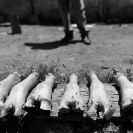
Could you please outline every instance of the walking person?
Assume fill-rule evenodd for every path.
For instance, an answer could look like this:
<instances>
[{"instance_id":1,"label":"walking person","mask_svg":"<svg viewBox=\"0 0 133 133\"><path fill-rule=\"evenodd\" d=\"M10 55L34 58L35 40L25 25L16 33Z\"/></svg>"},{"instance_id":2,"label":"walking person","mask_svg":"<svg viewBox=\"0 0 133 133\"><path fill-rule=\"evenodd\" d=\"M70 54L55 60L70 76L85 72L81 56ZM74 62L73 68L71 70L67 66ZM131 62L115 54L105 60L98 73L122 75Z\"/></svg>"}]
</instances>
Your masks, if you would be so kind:
<instances>
[{"instance_id":1,"label":"walking person","mask_svg":"<svg viewBox=\"0 0 133 133\"><path fill-rule=\"evenodd\" d=\"M89 30L86 30L85 28L86 20L85 11L85 7L84 0L58 0L59 12L60 10L61 17L64 25L64 29L65 35L63 39L61 39L62 44L63 43L68 42L73 39L73 29L71 25L70 12L70 3L73 10L75 19L76 19L77 26L80 32L81 36L81 41L85 44L89 44L87 45L91 44L91 41L89 37Z\"/></svg>"}]
</instances>

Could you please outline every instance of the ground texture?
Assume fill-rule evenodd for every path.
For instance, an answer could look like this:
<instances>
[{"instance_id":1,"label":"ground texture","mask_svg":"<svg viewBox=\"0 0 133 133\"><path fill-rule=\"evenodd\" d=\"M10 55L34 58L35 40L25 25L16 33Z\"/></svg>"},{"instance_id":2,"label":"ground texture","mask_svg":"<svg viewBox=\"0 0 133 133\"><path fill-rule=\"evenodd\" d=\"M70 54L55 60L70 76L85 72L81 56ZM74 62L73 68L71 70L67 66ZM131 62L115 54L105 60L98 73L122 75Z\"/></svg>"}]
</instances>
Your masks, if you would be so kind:
<instances>
[{"instance_id":1,"label":"ground texture","mask_svg":"<svg viewBox=\"0 0 133 133\"><path fill-rule=\"evenodd\" d=\"M6 33L11 31L10 26L5 25L0 27L0 70L3 71L7 69L11 68L11 66L20 67L22 62L33 62L37 63L46 62L50 62L58 58L66 67L72 71L80 70L81 69L88 70L92 69L98 72L103 72L108 69L114 67L120 70L124 71L128 68L132 67L133 61L133 25L94 25L90 26L90 37L92 41L92 45L84 45L80 40L80 36L78 30L75 28L74 40L69 44L65 45L60 43L59 41L63 36L64 34L62 30L62 27L58 26L54 27L54 26L45 27L47 26L29 26L25 25L21 26L22 30L22 34L16 35L10 35Z\"/></svg>"},{"instance_id":2,"label":"ground texture","mask_svg":"<svg viewBox=\"0 0 133 133\"><path fill-rule=\"evenodd\" d=\"M1 79L6 77L8 71L14 71L15 69L19 70L23 69L23 64L28 63L26 62L31 62L35 64L44 63L48 63L52 62L57 59L58 59L64 68L62 69L62 73L70 72L85 71L93 70L96 71L102 81L106 83L106 77L108 73L112 68L116 68L121 71L125 72L127 68L132 68L133 64L133 24L126 25L128 24L122 25L103 25L99 24L87 25L90 30L90 38L92 41L92 45L86 45L80 42L80 37L78 29L74 27L74 40L67 44L62 44L58 41L63 37L63 30L61 26L31 26L23 25L21 26L22 30L22 34L14 35L6 34L11 31L10 25L6 24L0 26L0 69ZM56 110L56 106L63 91L59 90L57 86L53 94L53 105ZM112 91L107 91L110 96L111 101L118 107L118 101L119 99L117 90ZM73 132L73 127L69 126L65 123L66 128L66 132ZM82 93L85 96L84 99L86 102L86 96L88 97L87 93L84 94L84 89ZM116 113L117 116L119 116L119 107ZM56 115L54 111L52 116ZM49 131L49 133L53 133L53 131ZM56 123L56 124L58 128L58 123ZM28 129L31 130L32 128Z\"/></svg>"}]
</instances>

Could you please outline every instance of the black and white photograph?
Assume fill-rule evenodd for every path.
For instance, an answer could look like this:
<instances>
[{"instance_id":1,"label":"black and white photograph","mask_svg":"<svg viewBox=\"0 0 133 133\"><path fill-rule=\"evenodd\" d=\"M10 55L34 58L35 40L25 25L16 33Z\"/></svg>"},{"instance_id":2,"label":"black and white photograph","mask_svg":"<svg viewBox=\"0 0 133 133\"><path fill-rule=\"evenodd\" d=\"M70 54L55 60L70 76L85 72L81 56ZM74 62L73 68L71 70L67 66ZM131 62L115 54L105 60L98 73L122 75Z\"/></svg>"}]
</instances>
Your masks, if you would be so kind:
<instances>
[{"instance_id":1,"label":"black and white photograph","mask_svg":"<svg viewBox=\"0 0 133 133\"><path fill-rule=\"evenodd\" d=\"M0 133L133 133L133 0L0 0Z\"/></svg>"}]
</instances>

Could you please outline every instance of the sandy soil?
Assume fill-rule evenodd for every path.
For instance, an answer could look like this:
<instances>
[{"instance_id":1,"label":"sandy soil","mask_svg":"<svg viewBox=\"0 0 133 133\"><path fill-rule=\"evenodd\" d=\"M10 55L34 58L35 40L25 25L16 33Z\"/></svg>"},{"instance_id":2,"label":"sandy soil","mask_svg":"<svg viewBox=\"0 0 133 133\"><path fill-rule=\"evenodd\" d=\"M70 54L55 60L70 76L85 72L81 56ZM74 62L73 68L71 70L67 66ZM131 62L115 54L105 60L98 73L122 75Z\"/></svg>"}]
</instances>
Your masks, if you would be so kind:
<instances>
[{"instance_id":1,"label":"sandy soil","mask_svg":"<svg viewBox=\"0 0 133 133\"><path fill-rule=\"evenodd\" d=\"M127 25L96 25L98 24L89 25L90 33L90 37L92 41L92 45L85 45L80 41L80 37L78 29L74 27L74 40L66 45L61 44L59 41L64 35L62 26L41 26L39 25L35 26L21 25L22 30L22 34L16 35L10 35L6 32L11 32L11 28L9 24L5 24L0 26L0 68L1 74L13 68L21 68L23 62L33 62L36 64L43 62L47 62L48 63L58 58L62 64L64 64L70 71L85 70L89 70L91 69L103 74L107 71L114 67L125 72L127 68L132 68L133 60L133 24Z\"/></svg>"}]
</instances>

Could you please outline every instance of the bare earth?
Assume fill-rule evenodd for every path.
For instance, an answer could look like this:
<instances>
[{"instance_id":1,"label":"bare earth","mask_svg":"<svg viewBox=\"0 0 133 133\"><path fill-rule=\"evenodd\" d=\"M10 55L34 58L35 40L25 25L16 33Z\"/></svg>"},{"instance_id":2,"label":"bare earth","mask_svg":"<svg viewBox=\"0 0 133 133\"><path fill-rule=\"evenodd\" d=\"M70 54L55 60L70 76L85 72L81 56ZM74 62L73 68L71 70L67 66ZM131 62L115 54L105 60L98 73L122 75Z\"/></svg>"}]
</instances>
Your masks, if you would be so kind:
<instances>
[{"instance_id":1,"label":"bare earth","mask_svg":"<svg viewBox=\"0 0 133 133\"><path fill-rule=\"evenodd\" d=\"M63 45L58 41L64 36L63 30L61 26L31 26L23 25L21 26L22 30L22 34L18 35L10 35L6 33L11 31L10 25L0 26L0 69L1 73L8 71L14 67L21 68L23 62L35 62L35 64L43 62L50 62L58 58L62 64L72 71L76 71L81 69L86 70L90 70L90 69L94 70L99 73L102 74L106 73L106 71L114 67L122 71L126 71L127 68L132 68L133 60L133 25L132 24L128 25L90 25L90 37L92 41L92 45L85 45L80 41L80 37L78 29L74 28L75 32L74 36L74 40L67 45Z\"/></svg>"},{"instance_id":2,"label":"bare earth","mask_svg":"<svg viewBox=\"0 0 133 133\"><path fill-rule=\"evenodd\" d=\"M74 28L75 33L74 36L74 40L67 45L62 45L59 41L63 36L63 30L61 26L31 26L23 25L21 26L22 30L22 34L16 35L11 35L6 33L11 31L10 25L6 25L0 26L0 77L3 78L6 76L6 72L12 71L12 69L17 68L22 69L23 63L32 62L36 64L44 62L49 63L57 59L65 66L66 72L69 70L72 71L86 70L87 71L92 69L98 73L102 81L106 81L105 77L112 68L116 68L121 71L125 72L127 68L133 68L133 24L127 25L90 25L90 37L92 41L92 45L84 45L80 40L80 36L78 30ZM117 99L118 102L118 96ZM32 127L32 122L31 125Z\"/></svg>"}]
</instances>

